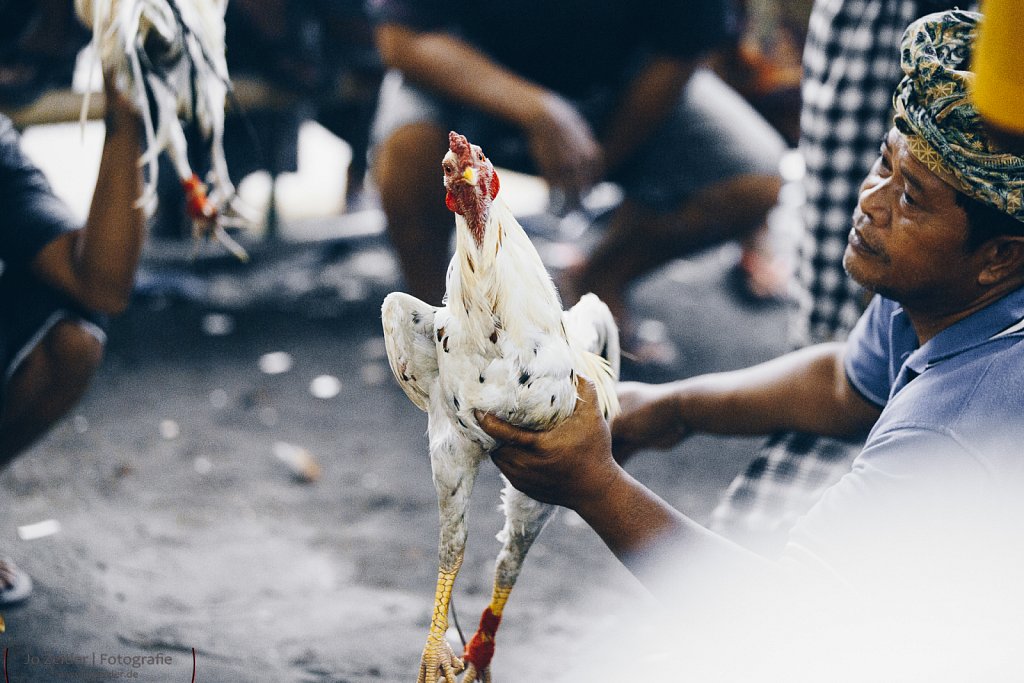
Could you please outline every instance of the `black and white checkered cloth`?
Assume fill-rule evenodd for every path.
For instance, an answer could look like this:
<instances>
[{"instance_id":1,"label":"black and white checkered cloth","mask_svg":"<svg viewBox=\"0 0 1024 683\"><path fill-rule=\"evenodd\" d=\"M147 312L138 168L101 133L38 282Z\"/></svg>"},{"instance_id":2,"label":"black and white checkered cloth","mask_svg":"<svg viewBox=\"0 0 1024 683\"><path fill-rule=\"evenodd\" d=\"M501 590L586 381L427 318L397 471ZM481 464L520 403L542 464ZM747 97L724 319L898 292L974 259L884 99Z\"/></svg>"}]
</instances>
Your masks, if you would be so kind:
<instances>
[{"instance_id":1,"label":"black and white checkered cloth","mask_svg":"<svg viewBox=\"0 0 1024 683\"><path fill-rule=\"evenodd\" d=\"M775 556L782 550L792 526L820 497L823 492L849 470L851 462L861 445L804 433L779 433L770 438L744 472L733 480L719 504L712 513L708 527L765 556Z\"/></svg>"},{"instance_id":2,"label":"black and white checkered cloth","mask_svg":"<svg viewBox=\"0 0 1024 683\"><path fill-rule=\"evenodd\" d=\"M800 149L806 161L804 221L806 228L800 249L798 309L789 326L794 347L845 338L861 314L865 301L861 289L843 272L842 261L860 184L879 154L880 144L892 121L891 96L901 77L899 46L903 30L917 17L958 5L965 9L976 3L927 0L816 0L811 13L803 59L803 73ZM793 522L819 498L822 492L847 472L859 445L803 434L778 434L771 438L747 470L734 481L712 516L711 527L769 554L779 548Z\"/></svg>"},{"instance_id":3,"label":"black and white checkered cloth","mask_svg":"<svg viewBox=\"0 0 1024 683\"><path fill-rule=\"evenodd\" d=\"M931 4L910 0L817 0L812 11L803 59L803 75L800 150L806 160L804 221L806 226L797 278L806 295L800 299L800 308L791 326L795 345L845 338L863 310L863 296L858 286L843 272L842 261L860 184L879 155L879 146L891 123L891 97L902 75L899 54L900 39L906 26Z\"/></svg>"}]
</instances>

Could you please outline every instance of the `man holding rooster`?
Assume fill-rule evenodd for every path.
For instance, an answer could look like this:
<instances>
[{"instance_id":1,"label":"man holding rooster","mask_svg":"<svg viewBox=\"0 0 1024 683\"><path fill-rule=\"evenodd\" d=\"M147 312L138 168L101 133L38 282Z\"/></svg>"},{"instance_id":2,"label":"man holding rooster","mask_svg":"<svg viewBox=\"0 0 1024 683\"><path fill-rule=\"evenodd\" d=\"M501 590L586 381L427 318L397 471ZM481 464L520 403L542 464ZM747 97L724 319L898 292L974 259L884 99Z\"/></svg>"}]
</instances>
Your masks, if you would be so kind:
<instances>
[{"instance_id":1,"label":"man holding rooster","mask_svg":"<svg viewBox=\"0 0 1024 683\"><path fill-rule=\"evenodd\" d=\"M905 76L894 95L896 122L881 143L881 155L862 184L844 258L848 273L876 296L846 343L819 344L748 369L657 385L624 384L619 391L623 411L609 429L596 413L591 389L583 382L576 415L547 433L516 429L490 415L477 414L485 431L506 445L492 456L514 486L540 500L574 508L625 563L646 579L653 560L670 556L675 585L653 584L673 597L722 599L751 587L807 598L809 615L819 611L818 587L846 595L857 615L908 617L916 624L941 623L958 635L970 635L979 623L990 636L1020 604L1014 561L1022 553L1021 493L1024 489L1022 369L1024 358L1024 158L993 141L969 96L968 61L980 15L954 10L924 17L907 28L901 53ZM760 434L782 429L841 436L869 433L854 466L795 526L780 562L768 561L712 533L669 506L615 463L640 448L672 446L691 433Z\"/></svg>"}]
</instances>

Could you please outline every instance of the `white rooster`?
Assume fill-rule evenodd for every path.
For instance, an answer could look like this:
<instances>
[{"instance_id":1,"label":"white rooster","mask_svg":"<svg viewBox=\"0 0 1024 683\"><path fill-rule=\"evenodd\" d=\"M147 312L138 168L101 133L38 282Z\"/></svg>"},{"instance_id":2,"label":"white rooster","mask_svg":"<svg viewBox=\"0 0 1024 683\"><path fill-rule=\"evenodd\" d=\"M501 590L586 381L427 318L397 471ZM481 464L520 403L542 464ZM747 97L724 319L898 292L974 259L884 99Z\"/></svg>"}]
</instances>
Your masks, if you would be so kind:
<instances>
[{"instance_id":1,"label":"white rooster","mask_svg":"<svg viewBox=\"0 0 1024 683\"><path fill-rule=\"evenodd\" d=\"M150 215L155 209L159 154L166 150L181 181L196 237L214 237L241 260L247 260L247 253L225 232L225 226L237 226L253 222L244 206L239 203L229 176L223 149L225 99L230 86L225 56L225 35L224 14L228 0L75 0L75 9L81 21L93 31L92 45L105 73L114 79L114 85L136 103L144 122L146 149L141 162L149 167L141 204ZM196 122L204 140L210 166L206 184L194 173L189 162L188 144L180 119ZM83 102L83 116L88 105Z\"/></svg>"},{"instance_id":2,"label":"white rooster","mask_svg":"<svg viewBox=\"0 0 1024 683\"><path fill-rule=\"evenodd\" d=\"M449 135L450 149L442 161L448 208L455 212L457 246L447 274L445 304L438 308L403 293L388 294L381 309L389 365L410 400L428 414L429 449L440 514L440 565L433 616L418 675L418 683L453 682L464 665L447 643L448 611L454 582L463 560L467 535L466 512L476 473L496 443L480 429L472 412L476 409L492 413L513 424L545 430L571 414L576 404L576 373L595 382L606 417L618 410L614 389L619 367L619 335L609 309L590 293L568 312L563 312L557 292L536 251L499 193L499 180L488 158L463 136L453 132ZM506 523L497 538L503 543L497 560L492 598L464 654L466 670L464 681L489 681L495 634L505 605L530 547L554 509L529 498L506 483L502 495Z\"/></svg>"}]
</instances>

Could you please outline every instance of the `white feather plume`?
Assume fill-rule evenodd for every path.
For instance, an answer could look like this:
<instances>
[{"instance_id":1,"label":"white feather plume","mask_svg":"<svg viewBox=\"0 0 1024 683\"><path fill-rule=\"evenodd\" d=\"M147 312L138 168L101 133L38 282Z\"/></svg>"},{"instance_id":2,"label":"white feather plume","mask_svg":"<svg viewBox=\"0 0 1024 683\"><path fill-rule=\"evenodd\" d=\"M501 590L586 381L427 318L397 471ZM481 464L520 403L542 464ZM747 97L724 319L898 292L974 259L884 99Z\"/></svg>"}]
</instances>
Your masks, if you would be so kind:
<instances>
[{"instance_id":1,"label":"white feather plume","mask_svg":"<svg viewBox=\"0 0 1024 683\"><path fill-rule=\"evenodd\" d=\"M141 162L148 170L144 191L138 203L151 215L156 208L159 154L166 151L187 192L196 234L212 234L242 258L245 252L224 232L225 225L243 225L252 220L237 202L223 150L225 102L230 84L225 55L225 0L75 0L76 12L83 23L93 31L92 45L103 69L114 81L114 86L135 103L144 122L145 147ZM194 121L202 135L210 167L203 186L196 178L189 162L187 141L181 121ZM89 103L83 103L83 116Z\"/></svg>"}]
</instances>

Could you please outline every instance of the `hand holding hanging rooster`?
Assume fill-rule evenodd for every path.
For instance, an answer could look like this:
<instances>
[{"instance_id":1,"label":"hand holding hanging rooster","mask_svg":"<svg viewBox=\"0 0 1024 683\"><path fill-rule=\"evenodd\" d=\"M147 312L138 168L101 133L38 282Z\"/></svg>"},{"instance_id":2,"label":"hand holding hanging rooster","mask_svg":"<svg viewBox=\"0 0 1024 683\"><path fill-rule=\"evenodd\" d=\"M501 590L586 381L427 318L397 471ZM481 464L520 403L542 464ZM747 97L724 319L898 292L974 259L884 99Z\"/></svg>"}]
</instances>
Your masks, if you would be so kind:
<instances>
[{"instance_id":1,"label":"hand holding hanging rooster","mask_svg":"<svg viewBox=\"0 0 1024 683\"><path fill-rule=\"evenodd\" d=\"M147 166L146 186L139 203L150 215L155 210L159 153L166 151L181 181L196 237L214 237L241 260L247 260L247 254L228 234L224 228L251 224L254 218L238 200L229 176L223 148L224 106L230 83L225 59L224 14L227 0L74 0L78 17L93 31L92 46L109 84L134 104L143 121L146 148L140 163ZM189 149L181 120L195 122L202 136L210 167L205 183L194 173L189 162ZM83 116L89 103L83 103Z\"/></svg>"}]
</instances>

